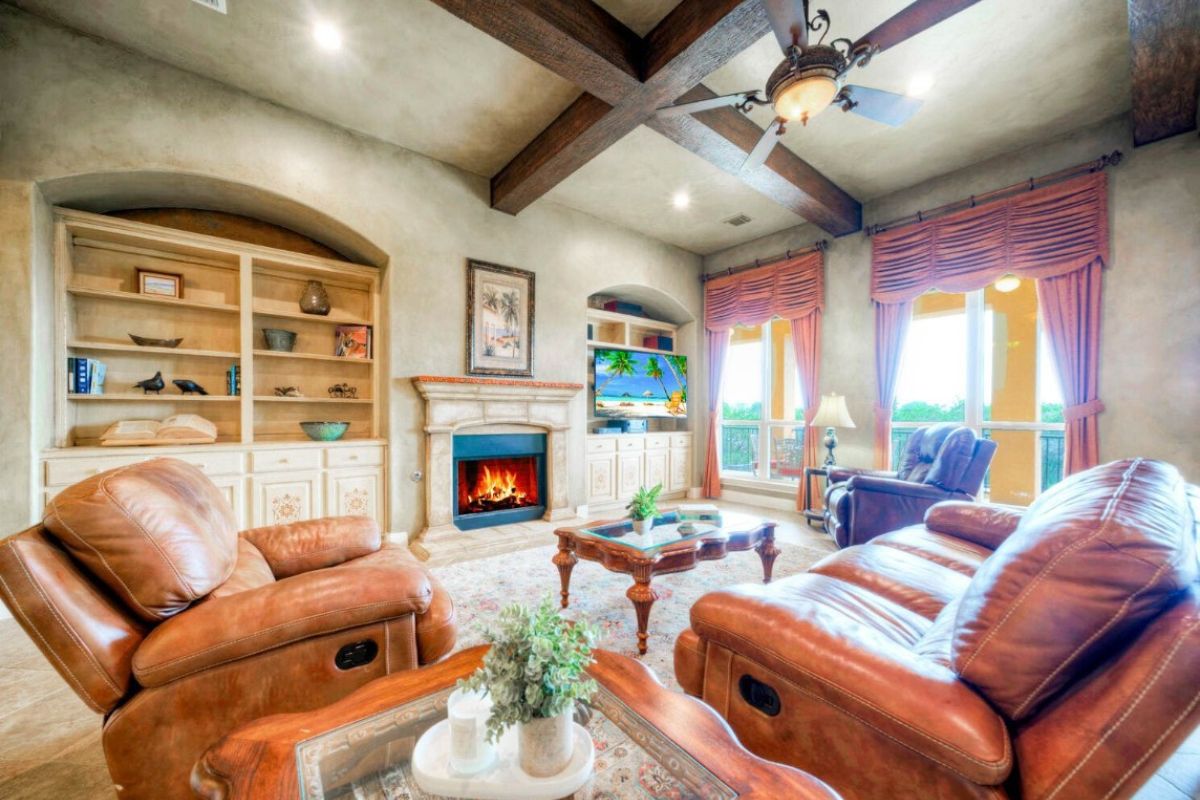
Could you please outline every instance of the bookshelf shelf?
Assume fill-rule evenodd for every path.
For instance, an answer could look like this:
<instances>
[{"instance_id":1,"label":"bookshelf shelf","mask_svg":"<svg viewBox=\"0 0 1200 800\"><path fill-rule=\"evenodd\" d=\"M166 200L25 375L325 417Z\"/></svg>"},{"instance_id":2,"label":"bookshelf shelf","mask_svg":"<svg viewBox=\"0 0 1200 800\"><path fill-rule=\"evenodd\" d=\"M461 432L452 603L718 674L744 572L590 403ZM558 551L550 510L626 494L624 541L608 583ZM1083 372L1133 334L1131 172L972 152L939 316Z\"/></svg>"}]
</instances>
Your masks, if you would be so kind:
<instances>
[{"instance_id":1,"label":"bookshelf shelf","mask_svg":"<svg viewBox=\"0 0 1200 800\"><path fill-rule=\"evenodd\" d=\"M218 358L228 360L236 360L240 358L240 352L207 350L186 348L174 348L150 346L141 346L129 344L80 340L71 340L67 346L71 349L90 352L111 352L141 355L165 355L186 356L204 358Z\"/></svg>"},{"instance_id":2,"label":"bookshelf shelf","mask_svg":"<svg viewBox=\"0 0 1200 800\"><path fill-rule=\"evenodd\" d=\"M255 357L294 359L339 362L349 364L364 364L369 365L373 363L374 359L351 358L343 356L339 356L297 352L285 352L260 349L253 350Z\"/></svg>"},{"instance_id":3,"label":"bookshelf shelf","mask_svg":"<svg viewBox=\"0 0 1200 800\"><path fill-rule=\"evenodd\" d=\"M219 303L162 297L154 295L145 295L134 292L92 288L80 286L71 286L66 289L68 293L77 297L120 301L133 303L171 306L217 312L235 314L239 313L239 306L231 304Z\"/></svg>"},{"instance_id":4,"label":"bookshelf shelf","mask_svg":"<svg viewBox=\"0 0 1200 800\"><path fill-rule=\"evenodd\" d=\"M341 405L351 405L370 404L374 401L369 398L291 397L285 397L269 395L254 396L255 402L276 403L292 403Z\"/></svg>"},{"instance_id":5,"label":"bookshelf shelf","mask_svg":"<svg viewBox=\"0 0 1200 800\"><path fill-rule=\"evenodd\" d=\"M253 312L255 316L278 319L295 320L333 325L373 325L369 320L344 314L332 312L327 316L314 315L298 311L294 312L256 307Z\"/></svg>"},{"instance_id":6,"label":"bookshelf shelf","mask_svg":"<svg viewBox=\"0 0 1200 800\"><path fill-rule=\"evenodd\" d=\"M163 403L194 402L236 402L240 400L240 396L216 395L205 395L170 393L158 395L152 394L147 395L127 393L81 394L68 393L67 398L72 401L113 402L156 402Z\"/></svg>"}]
</instances>

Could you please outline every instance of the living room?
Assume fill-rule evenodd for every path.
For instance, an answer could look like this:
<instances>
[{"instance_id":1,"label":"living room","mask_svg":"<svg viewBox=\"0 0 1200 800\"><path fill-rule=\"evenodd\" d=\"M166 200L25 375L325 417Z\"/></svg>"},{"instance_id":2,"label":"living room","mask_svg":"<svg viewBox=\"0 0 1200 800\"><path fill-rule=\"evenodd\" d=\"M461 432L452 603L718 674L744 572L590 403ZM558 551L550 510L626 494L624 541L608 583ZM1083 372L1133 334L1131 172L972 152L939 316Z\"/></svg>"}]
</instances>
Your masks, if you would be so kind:
<instances>
[{"instance_id":1,"label":"living room","mask_svg":"<svg viewBox=\"0 0 1200 800\"><path fill-rule=\"evenodd\" d=\"M0 798L425 797L1200 798L1200 609L1195 532L1200 464L1200 8L1187 0L829 0L525 0L284 3L280 0L5 0L0 7L0 300L7 331L0 555ZM538 678L512 693L513 651Z\"/></svg>"}]
</instances>

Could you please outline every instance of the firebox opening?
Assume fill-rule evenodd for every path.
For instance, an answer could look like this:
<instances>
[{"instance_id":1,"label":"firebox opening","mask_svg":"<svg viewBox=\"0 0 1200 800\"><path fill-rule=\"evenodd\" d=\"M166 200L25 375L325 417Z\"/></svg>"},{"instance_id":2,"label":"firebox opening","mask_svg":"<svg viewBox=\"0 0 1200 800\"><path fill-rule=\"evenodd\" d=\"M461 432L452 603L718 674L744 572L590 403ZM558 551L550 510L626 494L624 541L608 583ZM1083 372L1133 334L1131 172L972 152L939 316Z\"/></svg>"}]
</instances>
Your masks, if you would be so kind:
<instances>
[{"instance_id":1,"label":"firebox opening","mask_svg":"<svg viewBox=\"0 0 1200 800\"><path fill-rule=\"evenodd\" d=\"M516 509L541 505L538 483L538 461L537 457L486 458L459 461L457 481L458 491L458 503L457 514L462 515Z\"/></svg>"}]
</instances>

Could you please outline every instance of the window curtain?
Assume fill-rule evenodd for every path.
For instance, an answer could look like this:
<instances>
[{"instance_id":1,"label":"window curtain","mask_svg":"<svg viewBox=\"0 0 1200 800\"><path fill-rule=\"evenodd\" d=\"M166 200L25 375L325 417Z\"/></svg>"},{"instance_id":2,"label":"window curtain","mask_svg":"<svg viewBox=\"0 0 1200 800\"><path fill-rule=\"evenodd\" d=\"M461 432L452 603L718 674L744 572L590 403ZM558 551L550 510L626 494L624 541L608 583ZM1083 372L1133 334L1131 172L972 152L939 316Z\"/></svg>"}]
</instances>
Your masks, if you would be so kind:
<instances>
[{"instance_id":1,"label":"window curtain","mask_svg":"<svg viewBox=\"0 0 1200 800\"><path fill-rule=\"evenodd\" d=\"M805 464L809 463L809 447L814 435L806 422L816 410L811 404L819 396L818 377L821 314L824 300L824 265L822 251L816 250L775 264L711 278L705 285L705 326L708 341L709 427L703 489L707 498L718 498L720 494L718 428L721 383L730 330L736 325L760 325L776 317L793 321L793 340L806 410L805 447ZM797 337L795 323L802 320L801 337Z\"/></svg>"},{"instance_id":2,"label":"window curtain","mask_svg":"<svg viewBox=\"0 0 1200 800\"><path fill-rule=\"evenodd\" d=\"M802 463L802 469L819 464L819 438L812 426L812 421L817 412L820 396L818 391L821 342L822 311L818 308L802 317L795 318L790 321L793 346L805 416ZM804 510L803 493L803 471L796 498L797 510ZM820 507L820 498L813 497L814 509Z\"/></svg>"},{"instance_id":3,"label":"window curtain","mask_svg":"<svg viewBox=\"0 0 1200 800\"><path fill-rule=\"evenodd\" d=\"M1036 281L1063 391L1067 402L1066 473L1092 467L1099 461L1097 414L1104 410L1097 393L1102 269L1109 259L1106 173L1096 172L1012 197L876 234L873 238L871 296L876 305L876 339L877 391L875 458L878 468L890 465L890 417L898 368L912 300L930 289L958 293L979 290L1007 273Z\"/></svg>"}]
</instances>

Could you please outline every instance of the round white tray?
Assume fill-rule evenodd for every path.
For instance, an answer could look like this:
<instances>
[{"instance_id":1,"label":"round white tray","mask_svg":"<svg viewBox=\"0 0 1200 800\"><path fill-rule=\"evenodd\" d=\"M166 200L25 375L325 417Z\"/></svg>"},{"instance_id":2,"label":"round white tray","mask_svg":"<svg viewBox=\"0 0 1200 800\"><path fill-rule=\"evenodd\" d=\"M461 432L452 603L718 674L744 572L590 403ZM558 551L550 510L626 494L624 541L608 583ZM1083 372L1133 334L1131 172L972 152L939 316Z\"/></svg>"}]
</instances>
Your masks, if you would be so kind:
<instances>
[{"instance_id":1,"label":"round white tray","mask_svg":"<svg viewBox=\"0 0 1200 800\"><path fill-rule=\"evenodd\" d=\"M594 745L588 730L572 722L575 741L572 759L560 774L546 778L535 778L526 774L519 766L517 731L515 725L506 730L496 745L498 757L491 767L473 775L465 776L454 773L449 766L450 732L448 719L437 723L420 737L412 753L411 764L413 776L420 788L427 793L471 800L554 800L569 796L584 786L593 773Z\"/></svg>"}]
</instances>

